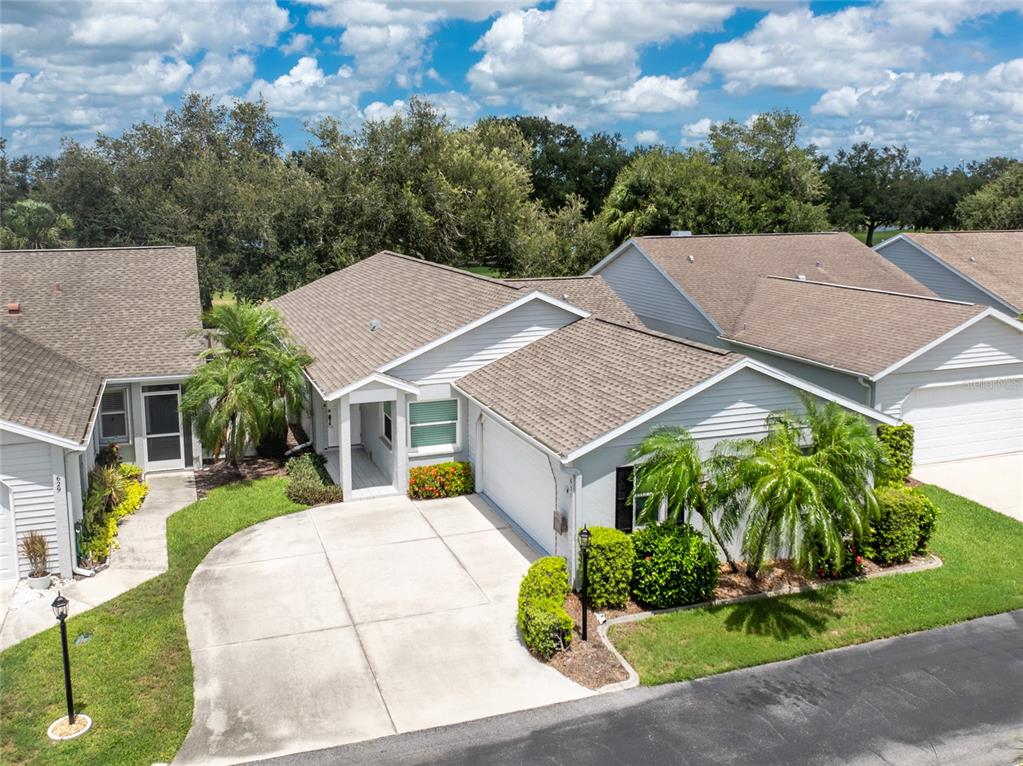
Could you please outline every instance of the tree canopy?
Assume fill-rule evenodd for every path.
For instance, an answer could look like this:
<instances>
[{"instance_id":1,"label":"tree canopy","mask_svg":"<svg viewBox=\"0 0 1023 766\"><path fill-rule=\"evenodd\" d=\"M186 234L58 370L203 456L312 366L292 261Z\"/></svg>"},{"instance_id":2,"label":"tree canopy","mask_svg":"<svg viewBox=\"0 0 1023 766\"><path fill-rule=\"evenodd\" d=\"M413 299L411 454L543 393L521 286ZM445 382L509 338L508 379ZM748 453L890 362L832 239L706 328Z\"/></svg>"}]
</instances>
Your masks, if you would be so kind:
<instances>
[{"instance_id":1,"label":"tree canopy","mask_svg":"<svg viewBox=\"0 0 1023 766\"><path fill-rule=\"evenodd\" d=\"M1023 229L1023 164L1017 162L1002 174L972 194L962 199L955 210L963 227L974 229Z\"/></svg>"}]
</instances>

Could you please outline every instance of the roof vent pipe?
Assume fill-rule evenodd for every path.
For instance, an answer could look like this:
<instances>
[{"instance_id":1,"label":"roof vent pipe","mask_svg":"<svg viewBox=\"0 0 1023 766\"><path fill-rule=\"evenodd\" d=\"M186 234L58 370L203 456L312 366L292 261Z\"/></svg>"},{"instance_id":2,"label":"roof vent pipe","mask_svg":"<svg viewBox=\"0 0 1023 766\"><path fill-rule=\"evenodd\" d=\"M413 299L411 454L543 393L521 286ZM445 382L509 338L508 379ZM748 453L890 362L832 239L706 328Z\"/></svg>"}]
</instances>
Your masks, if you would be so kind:
<instances>
[{"instance_id":1,"label":"roof vent pipe","mask_svg":"<svg viewBox=\"0 0 1023 766\"><path fill-rule=\"evenodd\" d=\"M17 315L21 313L21 307L19 302L10 302L6 304L6 311L8 315Z\"/></svg>"},{"instance_id":2,"label":"roof vent pipe","mask_svg":"<svg viewBox=\"0 0 1023 766\"><path fill-rule=\"evenodd\" d=\"M692 236L692 230L671 230L671 237L687 237Z\"/></svg>"},{"instance_id":3,"label":"roof vent pipe","mask_svg":"<svg viewBox=\"0 0 1023 766\"><path fill-rule=\"evenodd\" d=\"M687 256L687 259L689 263L694 263L695 261L694 256L691 254Z\"/></svg>"},{"instance_id":4,"label":"roof vent pipe","mask_svg":"<svg viewBox=\"0 0 1023 766\"><path fill-rule=\"evenodd\" d=\"M566 303L569 302L569 297L567 293L563 293L561 297L561 300Z\"/></svg>"},{"instance_id":5,"label":"roof vent pipe","mask_svg":"<svg viewBox=\"0 0 1023 766\"><path fill-rule=\"evenodd\" d=\"M806 281L807 279L806 275L802 274L798 274L797 277L799 281Z\"/></svg>"},{"instance_id":6,"label":"roof vent pipe","mask_svg":"<svg viewBox=\"0 0 1023 766\"><path fill-rule=\"evenodd\" d=\"M816 266L818 269L822 268L822 262L819 260L816 261Z\"/></svg>"},{"instance_id":7,"label":"roof vent pipe","mask_svg":"<svg viewBox=\"0 0 1023 766\"><path fill-rule=\"evenodd\" d=\"M374 319L370 321L369 328L372 333L373 332L379 330L381 327L381 323L379 319Z\"/></svg>"}]
</instances>

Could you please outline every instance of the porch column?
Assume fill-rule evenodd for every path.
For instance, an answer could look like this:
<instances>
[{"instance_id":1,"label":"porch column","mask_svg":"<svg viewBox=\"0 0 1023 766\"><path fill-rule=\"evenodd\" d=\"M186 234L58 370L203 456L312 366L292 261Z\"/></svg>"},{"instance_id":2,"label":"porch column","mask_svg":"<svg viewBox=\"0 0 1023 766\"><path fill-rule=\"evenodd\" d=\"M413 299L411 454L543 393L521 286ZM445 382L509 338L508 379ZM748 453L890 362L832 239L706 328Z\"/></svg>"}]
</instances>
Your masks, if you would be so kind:
<instances>
[{"instance_id":1,"label":"porch column","mask_svg":"<svg viewBox=\"0 0 1023 766\"><path fill-rule=\"evenodd\" d=\"M353 488L352 473L352 450L350 400L350 395L345 395L338 400L339 456L339 462L343 495L344 500L352 499Z\"/></svg>"},{"instance_id":2,"label":"porch column","mask_svg":"<svg viewBox=\"0 0 1023 766\"><path fill-rule=\"evenodd\" d=\"M408 484L408 474L407 417L407 396L405 392L398 390L395 397L394 412L392 442L395 458L394 464L395 468L395 475L392 481L394 487L401 493L407 492Z\"/></svg>"}]
</instances>

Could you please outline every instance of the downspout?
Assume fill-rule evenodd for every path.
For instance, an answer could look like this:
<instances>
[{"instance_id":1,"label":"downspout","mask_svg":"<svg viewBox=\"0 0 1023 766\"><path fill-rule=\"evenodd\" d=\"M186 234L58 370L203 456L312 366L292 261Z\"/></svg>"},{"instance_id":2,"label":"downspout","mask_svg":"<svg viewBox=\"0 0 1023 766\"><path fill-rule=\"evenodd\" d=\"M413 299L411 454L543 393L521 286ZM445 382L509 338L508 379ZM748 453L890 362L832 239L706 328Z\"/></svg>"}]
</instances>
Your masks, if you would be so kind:
<instances>
[{"instance_id":1,"label":"downspout","mask_svg":"<svg viewBox=\"0 0 1023 766\"><path fill-rule=\"evenodd\" d=\"M870 407L875 407L874 398L874 387L873 382L861 375L856 377L857 382L868 390L866 404Z\"/></svg>"},{"instance_id":2,"label":"downspout","mask_svg":"<svg viewBox=\"0 0 1023 766\"><path fill-rule=\"evenodd\" d=\"M558 492L558 483L557 478L550 455L547 455L548 465L550 472L551 471L554 490L553 494L554 514L552 517L552 523L559 513ZM560 530L556 530L555 542L553 554L558 555L558 540L561 534Z\"/></svg>"},{"instance_id":3,"label":"downspout","mask_svg":"<svg viewBox=\"0 0 1023 766\"><path fill-rule=\"evenodd\" d=\"M571 559L570 564L570 570L574 582L578 558L578 538L579 500L582 488L582 472L577 468L563 465L563 469L571 478L569 489L572 498L571 505L571 517L569 525Z\"/></svg>"},{"instance_id":4,"label":"downspout","mask_svg":"<svg viewBox=\"0 0 1023 766\"><path fill-rule=\"evenodd\" d=\"M71 571L73 575L88 578L92 577L96 574L96 570L79 567L78 558L78 540L75 528L74 493L69 478L70 473L78 474L78 458L80 453L67 451L64 454L64 482L65 500L67 512L66 517L69 529ZM72 457L72 464L76 466L76 471L68 471L68 458ZM81 475L74 475L70 477L80 486Z\"/></svg>"},{"instance_id":5,"label":"downspout","mask_svg":"<svg viewBox=\"0 0 1023 766\"><path fill-rule=\"evenodd\" d=\"M312 445L312 439L307 441L294 447L289 449L284 453L284 457L287 457L300 451Z\"/></svg>"}]
</instances>

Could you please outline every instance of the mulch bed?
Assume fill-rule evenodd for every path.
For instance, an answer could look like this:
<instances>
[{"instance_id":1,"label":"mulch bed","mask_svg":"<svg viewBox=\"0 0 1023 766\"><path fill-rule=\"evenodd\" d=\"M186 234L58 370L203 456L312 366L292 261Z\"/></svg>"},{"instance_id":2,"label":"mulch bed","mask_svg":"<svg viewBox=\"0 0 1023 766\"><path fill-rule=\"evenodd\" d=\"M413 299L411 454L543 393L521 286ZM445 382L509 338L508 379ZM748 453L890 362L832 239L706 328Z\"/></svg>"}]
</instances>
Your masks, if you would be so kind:
<instances>
[{"instance_id":1,"label":"mulch bed","mask_svg":"<svg viewBox=\"0 0 1023 766\"><path fill-rule=\"evenodd\" d=\"M195 478L197 497L202 498L215 488L236 482L284 475L284 462L276 459L252 457L243 459L237 467L233 466L226 460L221 460L195 471Z\"/></svg>"}]
</instances>

